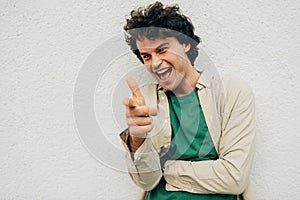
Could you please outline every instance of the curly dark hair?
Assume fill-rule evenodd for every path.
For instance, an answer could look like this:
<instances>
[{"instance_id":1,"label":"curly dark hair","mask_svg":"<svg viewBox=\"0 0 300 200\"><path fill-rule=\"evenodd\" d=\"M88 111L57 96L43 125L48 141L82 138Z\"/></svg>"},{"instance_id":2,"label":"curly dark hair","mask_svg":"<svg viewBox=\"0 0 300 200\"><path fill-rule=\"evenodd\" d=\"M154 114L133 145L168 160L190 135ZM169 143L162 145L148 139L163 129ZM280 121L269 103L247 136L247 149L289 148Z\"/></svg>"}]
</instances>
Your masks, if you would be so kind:
<instances>
[{"instance_id":1,"label":"curly dark hair","mask_svg":"<svg viewBox=\"0 0 300 200\"><path fill-rule=\"evenodd\" d=\"M189 18L181 13L177 4L173 6L169 6L165 7L161 2L156 2L152 4L145 8L141 7L135 10L131 11L129 18L126 19L126 23L124 26L124 30L126 31L125 38L127 43L130 47L133 52L143 64L143 60L138 49L136 45L136 40L140 40L144 36L150 39L154 39L160 37L176 37L178 41L182 44L190 44L191 46L190 50L186 53L192 65L198 55L198 50L197 46L201 40L198 36L194 34L194 27Z\"/></svg>"}]
</instances>

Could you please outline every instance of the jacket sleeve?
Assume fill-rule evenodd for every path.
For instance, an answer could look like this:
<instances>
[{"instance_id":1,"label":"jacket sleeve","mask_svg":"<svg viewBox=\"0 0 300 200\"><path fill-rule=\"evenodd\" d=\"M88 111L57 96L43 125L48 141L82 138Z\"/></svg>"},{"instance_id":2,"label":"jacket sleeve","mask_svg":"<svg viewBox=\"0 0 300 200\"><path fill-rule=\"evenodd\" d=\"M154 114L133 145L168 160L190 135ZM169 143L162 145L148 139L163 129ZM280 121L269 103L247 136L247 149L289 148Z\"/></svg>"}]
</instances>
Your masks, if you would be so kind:
<instances>
[{"instance_id":1,"label":"jacket sleeve","mask_svg":"<svg viewBox=\"0 0 300 200\"><path fill-rule=\"evenodd\" d=\"M166 188L170 191L177 191L182 190L194 193L207 194L211 193L228 194L241 194L247 188L253 159L254 151L255 127L255 107L254 98L251 89L248 87L243 87L238 91L233 93L235 95L230 94L228 98L225 102L233 102L228 104L223 115L222 132L220 137L218 149L219 155L219 159L215 160L201 161L190 162L192 161L173 160L167 161L165 165L164 177L167 183Z\"/></svg>"},{"instance_id":2,"label":"jacket sleeve","mask_svg":"<svg viewBox=\"0 0 300 200\"><path fill-rule=\"evenodd\" d=\"M153 146L150 138L146 138L142 145L138 149L133 155L129 149L127 144L128 136L128 131L127 129L120 134L121 139L126 151L125 159L130 176L134 183L145 191L149 191L153 189L159 182L162 176L162 174L159 155Z\"/></svg>"}]
</instances>

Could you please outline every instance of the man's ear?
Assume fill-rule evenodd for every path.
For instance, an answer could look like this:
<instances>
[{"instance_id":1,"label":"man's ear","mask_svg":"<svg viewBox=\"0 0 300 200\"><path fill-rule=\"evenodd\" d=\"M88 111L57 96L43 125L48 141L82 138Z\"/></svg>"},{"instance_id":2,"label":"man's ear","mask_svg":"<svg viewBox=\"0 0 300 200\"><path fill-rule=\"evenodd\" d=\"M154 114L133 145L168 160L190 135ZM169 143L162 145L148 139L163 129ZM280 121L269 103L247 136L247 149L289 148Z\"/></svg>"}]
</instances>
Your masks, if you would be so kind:
<instances>
[{"instance_id":1,"label":"man's ear","mask_svg":"<svg viewBox=\"0 0 300 200\"><path fill-rule=\"evenodd\" d=\"M184 44L184 51L187 53L190 49L191 46L190 43L185 44L184 42L183 46Z\"/></svg>"}]
</instances>

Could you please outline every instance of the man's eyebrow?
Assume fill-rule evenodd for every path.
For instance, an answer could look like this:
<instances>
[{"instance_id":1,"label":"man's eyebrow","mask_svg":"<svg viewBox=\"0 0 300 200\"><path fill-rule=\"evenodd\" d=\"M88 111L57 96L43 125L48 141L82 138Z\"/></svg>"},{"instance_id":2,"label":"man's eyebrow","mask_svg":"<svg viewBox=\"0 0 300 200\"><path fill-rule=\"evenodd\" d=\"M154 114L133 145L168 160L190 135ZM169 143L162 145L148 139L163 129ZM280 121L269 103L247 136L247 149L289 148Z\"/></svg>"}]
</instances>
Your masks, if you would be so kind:
<instances>
[{"instance_id":1,"label":"man's eyebrow","mask_svg":"<svg viewBox=\"0 0 300 200\"><path fill-rule=\"evenodd\" d=\"M156 47L155 50L157 51L163 47L163 46L170 45L168 44L170 43L167 42L163 43ZM141 52L140 50L140 55L146 55L149 53L145 52Z\"/></svg>"},{"instance_id":2,"label":"man's eyebrow","mask_svg":"<svg viewBox=\"0 0 300 200\"><path fill-rule=\"evenodd\" d=\"M170 43L166 42L161 44L157 47L156 46L156 51L160 49L164 46L169 45L169 44Z\"/></svg>"}]
</instances>

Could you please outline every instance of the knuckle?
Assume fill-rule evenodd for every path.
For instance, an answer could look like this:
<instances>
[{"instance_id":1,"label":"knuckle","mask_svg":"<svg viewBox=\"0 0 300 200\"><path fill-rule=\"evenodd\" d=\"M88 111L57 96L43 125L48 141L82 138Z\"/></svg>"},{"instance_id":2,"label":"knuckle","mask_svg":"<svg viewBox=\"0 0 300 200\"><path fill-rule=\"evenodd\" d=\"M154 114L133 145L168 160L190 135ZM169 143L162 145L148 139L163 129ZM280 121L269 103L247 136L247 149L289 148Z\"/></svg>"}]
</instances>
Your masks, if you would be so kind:
<instances>
[{"instance_id":1,"label":"knuckle","mask_svg":"<svg viewBox=\"0 0 300 200\"><path fill-rule=\"evenodd\" d=\"M145 125L150 125L151 123L151 118L150 117L146 117L144 121Z\"/></svg>"},{"instance_id":2,"label":"knuckle","mask_svg":"<svg viewBox=\"0 0 300 200\"><path fill-rule=\"evenodd\" d=\"M148 117L149 121L149 124L152 124L153 123L153 119L150 117Z\"/></svg>"},{"instance_id":3,"label":"knuckle","mask_svg":"<svg viewBox=\"0 0 300 200\"><path fill-rule=\"evenodd\" d=\"M148 108L147 106L143 108L143 114L148 115L149 115L149 106Z\"/></svg>"}]
</instances>

